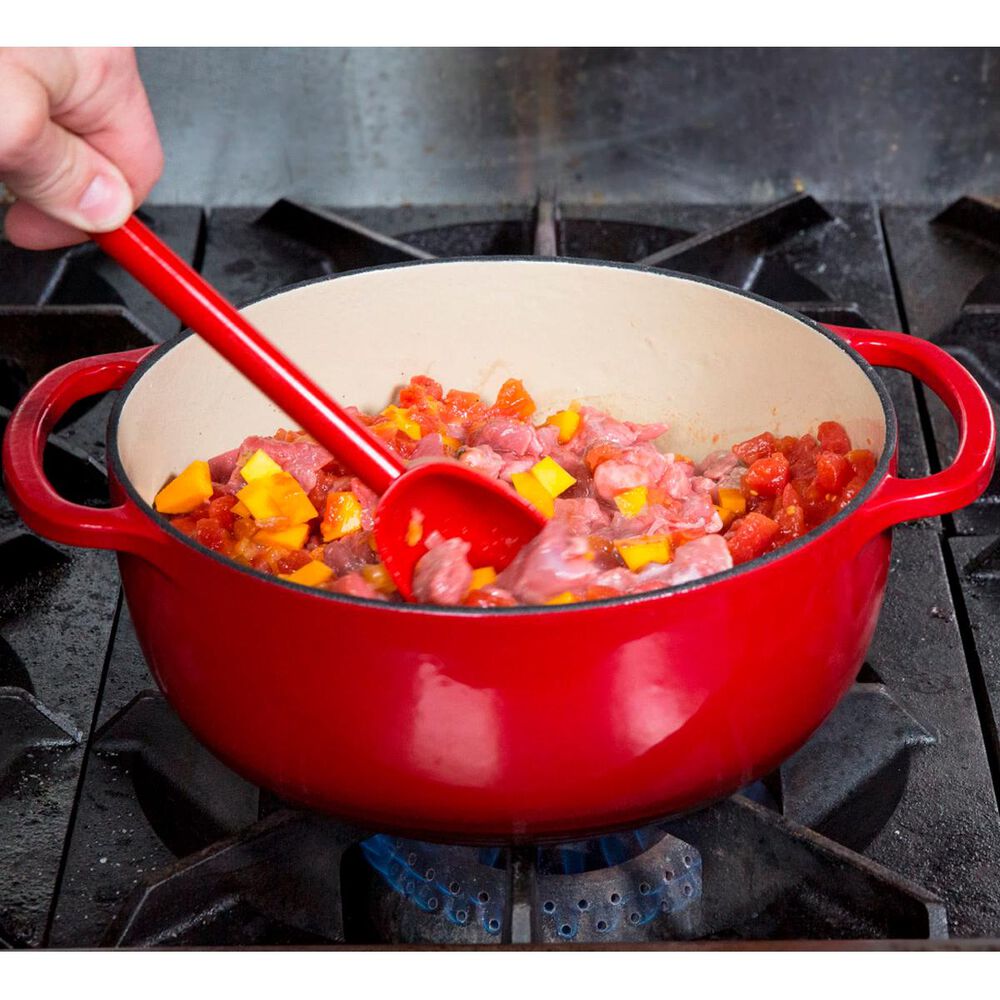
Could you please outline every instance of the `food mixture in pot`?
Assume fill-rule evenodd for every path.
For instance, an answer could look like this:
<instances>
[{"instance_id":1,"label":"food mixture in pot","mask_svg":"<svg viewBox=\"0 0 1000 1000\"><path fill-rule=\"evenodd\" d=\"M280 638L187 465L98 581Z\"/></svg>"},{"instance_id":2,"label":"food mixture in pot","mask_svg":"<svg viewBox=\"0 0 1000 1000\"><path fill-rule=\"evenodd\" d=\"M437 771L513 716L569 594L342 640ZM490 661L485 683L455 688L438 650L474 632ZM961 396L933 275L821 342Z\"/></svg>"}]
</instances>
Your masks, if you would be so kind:
<instances>
[{"instance_id":1,"label":"food mixture in pot","mask_svg":"<svg viewBox=\"0 0 1000 1000\"><path fill-rule=\"evenodd\" d=\"M427 376L414 376L390 406L373 415L350 411L405 460L452 458L508 484L549 518L545 529L499 574L491 567L471 567L461 538L424 537L418 511L408 530L412 545L422 541L429 549L415 567L415 598L425 603L479 607L573 603L661 589L720 572L781 547L830 518L858 494L876 467L872 451L854 449L842 425L828 421L797 438L763 433L696 461L685 455L659 451L654 442L668 430L664 424L633 424L591 407L573 405L540 419L535 404L519 380L507 380L492 405L470 392L447 391ZM273 437L249 436L237 447L208 461L195 461L160 491L154 505L184 534L239 563L285 579L337 593L388 601L400 599L375 549L372 532L376 495L339 465L328 451L300 432L279 430Z\"/></svg>"}]
</instances>

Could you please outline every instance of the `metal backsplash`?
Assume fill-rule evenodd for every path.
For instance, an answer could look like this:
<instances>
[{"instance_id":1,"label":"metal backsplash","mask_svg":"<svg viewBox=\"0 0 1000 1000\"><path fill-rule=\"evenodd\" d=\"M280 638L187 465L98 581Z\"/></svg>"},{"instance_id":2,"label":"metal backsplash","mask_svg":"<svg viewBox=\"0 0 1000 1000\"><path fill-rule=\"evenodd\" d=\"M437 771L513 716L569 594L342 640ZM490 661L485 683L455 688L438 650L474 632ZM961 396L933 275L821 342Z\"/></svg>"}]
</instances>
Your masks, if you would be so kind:
<instances>
[{"instance_id":1,"label":"metal backsplash","mask_svg":"<svg viewBox=\"0 0 1000 1000\"><path fill-rule=\"evenodd\" d=\"M167 152L167 169L154 197L159 203L262 204L282 195L342 206L522 201L555 183L564 197L577 201L762 202L803 187L827 200L945 201L961 193L1000 195L1000 53L996 50L775 49L699 50L477 49L144 49L138 54Z\"/></svg>"}]
</instances>

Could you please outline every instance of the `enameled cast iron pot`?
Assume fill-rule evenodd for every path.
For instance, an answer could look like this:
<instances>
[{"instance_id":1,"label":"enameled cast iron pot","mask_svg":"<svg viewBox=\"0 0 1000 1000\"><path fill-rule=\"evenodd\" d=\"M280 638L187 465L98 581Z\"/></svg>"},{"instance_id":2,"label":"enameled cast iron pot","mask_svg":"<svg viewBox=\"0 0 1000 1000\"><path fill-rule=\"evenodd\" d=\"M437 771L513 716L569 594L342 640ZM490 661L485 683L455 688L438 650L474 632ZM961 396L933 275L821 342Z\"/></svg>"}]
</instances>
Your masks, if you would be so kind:
<instances>
[{"instance_id":1,"label":"enameled cast iron pot","mask_svg":"<svg viewBox=\"0 0 1000 1000\"><path fill-rule=\"evenodd\" d=\"M700 456L765 429L797 435L830 418L843 422L857 447L871 447L881 458L868 486L844 512L807 537L747 566L666 592L552 608L481 610L389 605L325 593L265 577L212 554L169 527L149 505L160 485L190 462L227 450L250 433L268 434L289 421L197 337L182 336L162 348L81 360L51 373L30 391L10 420L3 451L9 494L28 526L59 543L118 549L125 594L144 653L159 686L193 732L236 771L284 796L370 827L458 841L570 838L663 817L726 795L776 766L807 739L854 680L875 627L886 581L892 524L957 509L983 492L992 468L996 436L988 400L965 370L939 348L903 334L853 331L837 336L799 315L726 287L652 269L570 261L469 259L378 268L297 286L246 307L250 319L343 402L381 409L394 387L416 372L490 396L508 376L522 377L544 413L577 398L636 421L669 420L665 449ZM48 432L73 401L124 385L110 423L108 449L113 508L86 509L59 497L45 479L40 458ZM902 368L920 378L947 403L962 439L953 465L928 479L895 478L896 420L885 387L870 365Z\"/></svg>"}]
</instances>

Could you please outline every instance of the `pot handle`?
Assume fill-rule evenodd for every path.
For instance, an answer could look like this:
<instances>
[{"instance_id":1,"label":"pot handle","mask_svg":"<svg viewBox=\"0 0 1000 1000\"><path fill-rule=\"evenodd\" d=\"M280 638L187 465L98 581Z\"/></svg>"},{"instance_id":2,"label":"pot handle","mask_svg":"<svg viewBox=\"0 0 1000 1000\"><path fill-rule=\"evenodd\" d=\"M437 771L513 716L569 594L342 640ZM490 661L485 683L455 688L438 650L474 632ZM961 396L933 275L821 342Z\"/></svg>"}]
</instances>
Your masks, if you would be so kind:
<instances>
[{"instance_id":1,"label":"pot handle","mask_svg":"<svg viewBox=\"0 0 1000 1000\"><path fill-rule=\"evenodd\" d=\"M842 338L874 366L900 369L918 378L937 394L949 410L959 429L959 443L953 462L940 472L922 478L904 479L890 475L858 513L869 521L875 533L904 521L952 512L976 500L985 490L992 476L996 457L996 428L990 402L982 389L966 368L940 347L915 336L901 333L830 326L830 330Z\"/></svg>"},{"instance_id":2,"label":"pot handle","mask_svg":"<svg viewBox=\"0 0 1000 1000\"><path fill-rule=\"evenodd\" d=\"M56 423L73 404L84 398L121 387L153 347L80 359L57 368L37 382L20 401L10 417L3 442L3 467L7 493L14 507L30 529L53 541L75 546L122 550L148 557L158 546L158 532L132 505L125 504L109 508L93 508L71 502L58 494L44 472L43 457L46 441Z\"/></svg>"}]
</instances>

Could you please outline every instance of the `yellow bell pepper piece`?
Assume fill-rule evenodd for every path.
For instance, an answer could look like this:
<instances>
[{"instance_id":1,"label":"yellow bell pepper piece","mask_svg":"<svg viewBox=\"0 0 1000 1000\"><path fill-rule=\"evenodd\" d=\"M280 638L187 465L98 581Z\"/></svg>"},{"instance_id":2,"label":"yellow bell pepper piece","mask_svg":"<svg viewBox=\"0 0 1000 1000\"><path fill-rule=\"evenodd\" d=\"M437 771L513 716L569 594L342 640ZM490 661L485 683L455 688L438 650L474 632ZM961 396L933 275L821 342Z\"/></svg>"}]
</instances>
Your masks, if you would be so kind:
<instances>
[{"instance_id":1,"label":"yellow bell pepper piece","mask_svg":"<svg viewBox=\"0 0 1000 1000\"><path fill-rule=\"evenodd\" d=\"M333 491L327 495L326 506L323 520L321 524L321 532L324 542L337 540L362 529L362 505L352 491Z\"/></svg>"},{"instance_id":2,"label":"yellow bell pepper piece","mask_svg":"<svg viewBox=\"0 0 1000 1000\"><path fill-rule=\"evenodd\" d=\"M746 499L741 490L734 488L719 488L719 505L725 509L731 511L736 516L742 516L746 511Z\"/></svg>"},{"instance_id":3,"label":"yellow bell pepper piece","mask_svg":"<svg viewBox=\"0 0 1000 1000\"><path fill-rule=\"evenodd\" d=\"M546 420L545 424L556 426L559 430L559 443L565 444L574 436L578 429L581 419L580 414L573 410L563 410L552 415Z\"/></svg>"},{"instance_id":4,"label":"yellow bell pepper piece","mask_svg":"<svg viewBox=\"0 0 1000 1000\"><path fill-rule=\"evenodd\" d=\"M545 457L535 464L530 471L552 497L557 497L575 483L576 479L565 470L551 457Z\"/></svg>"},{"instance_id":5,"label":"yellow bell pepper piece","mask_svg":"<svg viewBox=\"0 0 1000 1000\"><path fill-rule=\"evenodd\" d=\"M413 440L420 440L422 436L422 431L418 423L409 417L409 411L393 404L382 410L382 415L390 419L396 426L400 430Z\"/></svg>"},{"instance_id":6,"label":"yellow bell pepper piece","mask_svg":"<svg viewBox=\"0 0 1000 1000\"><path fill-rule=\"evenodd\" d=\"M329 580L334 574L331 568L322 562L315 560L290 574L279 574L280 578L287 581L310 586L316 586Z\"/></svg>"},{"instance_id":7,"label":"yellow bell pepper piece","mask_svg":"<svg viewBox=\"0 0 1000 1000\"><path fill-rule=\"evenodd\" d=\"M718 513L722 522L722 526L723 530L727 530L736 518L738 515L733 511L720 505L714 505L715 509Z\"/></svg>"},{"instance_id":8,"label":"yellow bell pepper piece","mask_svg":"<svg viewBox=\"0 0 1000 1000\"><path fill-rule=\"evenodd\" d=\"M563 605L577 602L577 598L572 593L567 591L559 594L549 599L545 603L548 605Z\"/></svg>"},{"instance_id":9,"label":"yellow bell pepper piece","mask_svg":"<svg viewBox=\"0 0 1000 1000\"><path fill-rule=\"evenodd\" d=\"M272 530L264 529L257 531L253 537L253 541L266 545L279 546L295 550L303 548L309 533L309 526L305 522L280 530Z\"/></svg>"},{"instance_id":10,"label":"yellow bell pepper piece","mask_svg":"<svg viewBox=\"0 0 1000 1000\"><path fill-rule=\"evenodd\" d=\"M638 486L618 494L614 497L614 501L620 512L627 517L635 517L648 503L648 488L644 486Z\"/></svg>"},{"instance_id":11,"label":"yellow bell pepper piece","mask_svg":"<svg viewBox=\"0 0 1000 1000\"><path fill-rule=\"evenodd\" d=\"M243 478L247 483L260 478L282 472L282 468L262 449L258 449L244 464L240 471Z\"/></svg>"},{"instance_id":12,"label":"yellow bell pepper piece","mask_svg":"<svg viewBox=\"0 0 1000 1000\"><path fill-rule=\"evenodd\" d=\"M203 461L195 461L157 493L154 500L155 510L165 514L185 514L195 509L212 496L213 488L208 463Z\"/></svg>"},{"instance_id":13,"label":"yellow bell pepper piece","mask_svg":"<svg viewBox=\"0 0 1000 1000\"><path fill-rule=\"evenodd\" d=\"M618 540L614 542L615 547L629 569L635 572L650 563L670 563L672 556L671 542L669 536L643 536L634 538Z\"/></svg>"},{"instance_id":14,"label":"yellow bell pepper piece","mask_svg":"<svg viewBox=\"0 0 1000 1000\"><path fill-rule=\"evenodd\" d=\"M278 518L283 518L291 524L303 523L317 517L318 513L299 483L289 473L281 472L275 474L262 476L253 480L237 493L238 500L244 504L256 521L260 521Z\"/></svg>"},{"instance_id":15,"label":"yellow bell pepper piece","mask_svg":"<svg viewBox=\"0 0 1000 1000\"><path fill-rule=\"evenodd\" d=\"M365 580L376 590L385 594L391 594L397 589L390 575L384 565L380 562L375 564L365 566L361 569L361 573Z\"/></svg>"},{"instance_id":16,"label":"yellow bell pepper piece","mask_svg":"<svg viewBox=\"0 0 1000 1000\"><path fill-rule=\"evenodd\" d=\"M546 517L551 518L554 513L554 501L552 495L532 472L513 473L511 477L514 488L522 497L534 506Z\"/></svg>"},{"instance_id":17,"label":"yellow bell pepper piece","mask_svg":"<svg viewBox=\"0 0 1000 1000\"><path fill-rule=\"evenodd\" d=\"M251 518L252 516L249 509L242 501L238 501L232 508L233 513L237 516L245 518Z\"/></svg>"},{"instance_id":18,"label":"yellow bell pepper piece","mask_svg":"<svg viewBox=\"0 0 1000 1000\"><path fill-rule=\"evenodd\" d=\"M422 516L418 518L414 515L409 522L405 538L406 544L411 547L416 546L421 540L423 536Z\"/></svg>"},{"instance_id":19,"label":"yellow bell pepper piece","mask_svg":"<svg viewBox=\"0 0 1000 1000\"><path fill-rule=\"evenodd\" d=\"M495 568L491 566L486 566L474 570L471 583L469 588L469 592L481 589L491 583L496 579L497 575Z\"/></svg>"}]
</instances>

